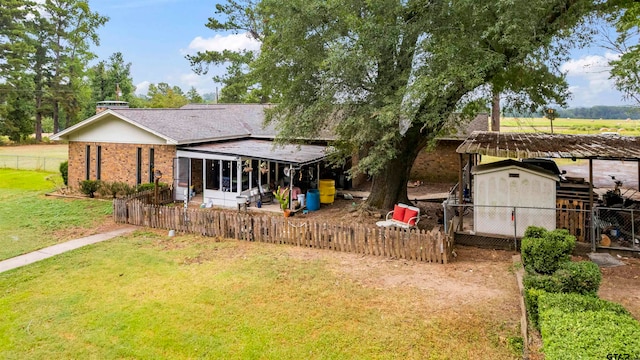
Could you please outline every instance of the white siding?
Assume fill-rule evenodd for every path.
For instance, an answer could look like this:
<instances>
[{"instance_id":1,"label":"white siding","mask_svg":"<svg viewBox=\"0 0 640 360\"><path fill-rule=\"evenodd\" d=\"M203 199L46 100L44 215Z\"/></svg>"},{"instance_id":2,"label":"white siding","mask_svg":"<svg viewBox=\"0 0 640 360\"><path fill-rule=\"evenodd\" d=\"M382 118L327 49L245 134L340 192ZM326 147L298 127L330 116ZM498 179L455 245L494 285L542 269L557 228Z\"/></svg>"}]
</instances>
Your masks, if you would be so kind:
<instances>
[{"instance_id":1,"label":"white siding","mask_svg":"<svg viewBox=\"0 0 640 360\"><path fill-rule=\"evenodd\" d=\"M113 116L109 116L105 118L74 131L69 134L69 141L94 142L128 143L135 144L167 144L166 140L149 132L139 128Z\"/></svg>"},{"instance_id":2,"label":"white siding","mask_svg":"<svg viewBox=\"0 0 640 360\"><path fill-rule=\"evenodd\" d=\"M556 205L556 181L549 177L514 167L510 167L481 173L475 175L474 194L474 228L477 233L522 237L527 227L532 225L539 226L552 230L556 227L555 209ZM518 208L515 213L513 208Z\"/></svg>"}]
</instances>

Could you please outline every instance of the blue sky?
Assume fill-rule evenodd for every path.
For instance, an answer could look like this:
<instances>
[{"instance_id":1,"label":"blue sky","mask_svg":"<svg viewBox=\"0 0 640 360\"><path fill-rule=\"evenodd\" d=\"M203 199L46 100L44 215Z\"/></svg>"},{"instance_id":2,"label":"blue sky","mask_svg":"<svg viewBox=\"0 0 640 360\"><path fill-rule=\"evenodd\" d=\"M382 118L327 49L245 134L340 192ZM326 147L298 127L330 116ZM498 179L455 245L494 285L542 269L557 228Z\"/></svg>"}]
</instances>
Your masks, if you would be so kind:
<instances>
[{"instance_id":1,"label":"blue sky","mask_svg":"<svg viewBox=\"0 0 640 360\"><path fill-rule=\"evenodd\" d=\"M200 50L254 48L258 48L258 44L241 35L216 36L214 32L206 27L207 19L215 15L215 4L219 1L209 0L90 0L91 9L110 18L106 25L99 29L101 45L93 48L99 60L105 60L115 52L122 52L126 61L132 63L131 73L138 93L145 93L149 83L165 82L173 86L180 86L186 93L192 85L202 94L213 92L220 86L211 80L211 74L223 72L223 69L211 69L208 75L200 76L194 74L184 56ZM574 52L574 58L563 65L563 70L567 71L573 97L569 102L570 107L602 105L630 105L623 101L622 95L614 89L613 84L608 78L606 59L615 56L594 45L594 47Z\"/></svg>"}]
</instances>

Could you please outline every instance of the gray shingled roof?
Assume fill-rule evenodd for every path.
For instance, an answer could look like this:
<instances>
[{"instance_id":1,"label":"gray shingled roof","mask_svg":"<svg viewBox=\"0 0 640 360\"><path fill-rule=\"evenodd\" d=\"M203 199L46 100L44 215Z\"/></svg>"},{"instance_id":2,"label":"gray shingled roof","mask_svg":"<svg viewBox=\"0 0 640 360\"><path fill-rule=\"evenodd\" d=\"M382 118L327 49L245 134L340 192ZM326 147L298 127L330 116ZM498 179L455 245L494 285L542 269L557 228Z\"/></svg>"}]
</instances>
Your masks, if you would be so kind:
<instances>
[{"instance_id":1,"label":"gray shingled roof","mask_svg":"<svg viewBox=\"0 0 640 360\"><path fill-rule=\"evenodd\" d=\"M457 153L477 154L500 157L515 158L560 158L599 159L636 160L640 159L640 137L611 135L578 135L530 133L508 133L486 132L473 132L457 149Z\"/></svg>"},{"instance_id":2,"label":"gray shingled roof","mask_svg":"<svg viewBox=\"0 0 640 360\"><path fill-rule=\"evenodd\" d=\"M158 109L112 109L112 111L130 120L167 137L175 140L180 144L254 136L259 137L273 138L276 134L273 129L263 129L262 124L264 105L217 105L204 108Z\"/></svg>"}]
</instances>

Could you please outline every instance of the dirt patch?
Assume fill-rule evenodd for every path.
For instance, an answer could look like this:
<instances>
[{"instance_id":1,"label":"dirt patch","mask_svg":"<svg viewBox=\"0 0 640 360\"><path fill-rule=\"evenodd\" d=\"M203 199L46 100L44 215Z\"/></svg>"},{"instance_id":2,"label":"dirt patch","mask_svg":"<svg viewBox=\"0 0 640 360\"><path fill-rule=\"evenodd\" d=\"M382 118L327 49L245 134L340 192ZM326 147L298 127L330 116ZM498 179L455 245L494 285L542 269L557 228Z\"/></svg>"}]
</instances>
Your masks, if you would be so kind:
<instances>
[{"instance_id":1,"label":"dirt patch","mask_svg":"<svg viewBox=\"0 0 640 360\"><path fill-rule=\"evenodd\" d=\"M456 249L457 259L449 264L434 264L333 252L292 247L285 250L289 256L305 260L327 260L333 272L367 287L378 289L403 288L412 288L421 293L436 295L429 297L430 307L440 309L466 307L474 304L499 303L510 311L518 311L518 291L511 260L513 252L460 247Z\"/></svg>"},{"instance_id":2,"label":"dirt patch","mask_svg":"<svg viewBox=\"0 0 640 360\"><path fill-rule=\"evenodd\" d=\"M320 211L310 212L306 214L295 214L296 217L308 219L321 219L328 222L352 222L356 221L360 223L373 225L378 221L384 218L389 210L383 209L378 211L360 212L360 206L364 203L364 199L360 198L355 198L350 201L338 196L332 204L322 204ZM420 220L417 227L424 230L430 230L437 226L442 224L443 214L442 204L438 202L422 201L416 199L422 195L448 193L453 185L445 183L435 183L433 184L421 184L420 186L408 187L408 196L412 203L421 209ZM368 188L354 189L354 190L355 191L368 191Z\"/></svg>"},{"instance_id":3,"label":"dirt patch","mask_svg":"<svg viewBox=\"0 0 640 360\"><path fill-rule=\"evenodd\" d=\"M634 258L622 257L618 259L625 263L625 265L616 267L605 268L601 268L603 278L599 293L600 297L604 299L616 302L621 304L631 312L636 319L640 320L640 259Z\"/></svg>"}]
</instances>

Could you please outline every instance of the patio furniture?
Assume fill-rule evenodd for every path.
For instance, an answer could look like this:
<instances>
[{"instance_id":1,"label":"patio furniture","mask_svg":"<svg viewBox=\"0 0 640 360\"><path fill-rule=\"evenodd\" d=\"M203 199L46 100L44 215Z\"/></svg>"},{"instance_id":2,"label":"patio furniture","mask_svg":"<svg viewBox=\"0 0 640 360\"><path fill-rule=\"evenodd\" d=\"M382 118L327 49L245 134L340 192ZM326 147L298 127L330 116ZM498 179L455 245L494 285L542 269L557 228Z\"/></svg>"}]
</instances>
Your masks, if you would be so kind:
<instances>
[{"instance_id":1,"label":"patio furniture","mask_svg":"<svg viewBox=\"0 0 640 360\"><path fill-rule=\"evenodd\" d=\"M387 213L385 221L380 221L376 222L376 225L382 227L388 227L393 226L400 227L406 229L412 228L416 226L420 218L420 210L419 208L401 203L395 205L393 210Z\"/></svg>"},{"instance_id":2,"label":"patio furniture","mask_svg":"<svg viewBox=\"0 0 640 360\"><path fill-rule=\"evenodd\" d=\"M263 204L273 202L274 197L273 193L269 190L269 185L267 184L263 184L259 187L260 195L260 199Z\"/></svg>"}]
</instances>

